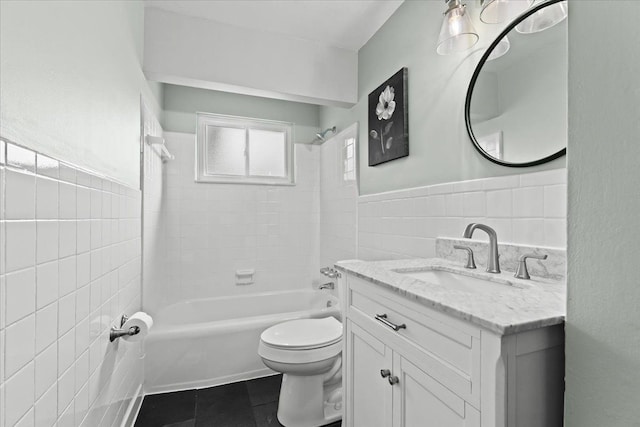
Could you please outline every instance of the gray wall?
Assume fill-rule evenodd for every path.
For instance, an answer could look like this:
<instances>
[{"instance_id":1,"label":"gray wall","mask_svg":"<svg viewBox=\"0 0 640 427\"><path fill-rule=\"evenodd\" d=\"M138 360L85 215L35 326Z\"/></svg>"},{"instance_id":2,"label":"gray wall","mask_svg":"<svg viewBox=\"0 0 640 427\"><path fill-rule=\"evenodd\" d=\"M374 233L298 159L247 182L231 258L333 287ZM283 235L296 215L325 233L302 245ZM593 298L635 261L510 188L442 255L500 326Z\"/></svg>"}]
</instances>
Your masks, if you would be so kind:
<instances>
[{"instance_id":1,"label":"gray wall","mask_svg":"<svg viewBox=\"0 0 640 427\"><path fill-rule=\"evenodd\" d=\"M295 124L294 129L294 142L303 143L312 141L319 127L319 107L315 105L237 94L166 84L164 88L164 115L163 126L164 130L170 131L196 134L196 112L205 112L291 122Z\"/></svg>"},{"instance_id":2,"label":"gray wall","mask_svg":"<svg viewBox=\"0 0 640 427\"><path fill-rule=\"evenodd\" d=\"M436 43L445 7L442 1L406 1L359 52L358 69L358 104L350 109L322 107L320 114L322 127L337 125L340 130L357 120L360 124L359 138L360 158L360 194L366 194L460 180L561 168L567 163L563 158L539 167L517 170L496 165L484 159L473 147L466 133L464 122L464 100L469 80L484 50L501 30L501 25L484 25L477 20L478 4L468 0L467 4L481 40L471 51L447 56L436 55ZM402 67L408 67L408 84L410 156L374 167L368 167L367 108L368 94Z\"/></svg>"},{"instance_id":3,"label":"gray wall","mask_svg":"<svg viewBox=\"0 0 640 427\"><path fill-rule=\"evenodd\" d=\"M0 134L8 139L43 153L107 175L137 188L139 182L140 93L144 95L150 108L159 116L162 108L155 97L161 95L159 85L148 85L141 69L143 42L144 5L140 2L1 1L0 9Z\"/></svg>"},{"instance_id":4,"label":"gray wall","mask_svg":"<svg viewBox=\"0 0 640 427\"><path fill-rule=\"evenodd\" d=\"M640 26L640 1L571 1L569 29L569 88L568 203L569 226L568 235L568 288L569 296L566 330L566 427L596 427L637 426L640 421L640 281L638 274L638 256L640 252L640 228L638 222L640 207L640 68Z\"/></svg>"}]
</instances>

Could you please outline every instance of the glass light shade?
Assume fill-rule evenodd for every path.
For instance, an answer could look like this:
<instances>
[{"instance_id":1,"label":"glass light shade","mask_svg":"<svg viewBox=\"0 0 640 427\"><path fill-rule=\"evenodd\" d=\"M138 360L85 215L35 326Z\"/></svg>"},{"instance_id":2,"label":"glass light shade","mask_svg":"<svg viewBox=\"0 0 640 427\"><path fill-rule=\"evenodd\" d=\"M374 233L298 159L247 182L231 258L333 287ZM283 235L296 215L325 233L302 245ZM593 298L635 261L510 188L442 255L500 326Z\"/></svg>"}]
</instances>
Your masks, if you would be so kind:
<instances>
[{"instance_id":1,"label":"glass light shade","mask_svg":"<svg viewBox=\"0 0 640 427\"><path fill-rule=\"evenodd\" d=\"M528 34L540 32L552 27L563 21L568 16L568 5L566 1L564 1L543 8L534 13L518 25L515 28L517 32L524 34Z\"/></svg>"},{"instance_id":2,"label":"glass light shade","mask_svg":"<svg viewBox=\"0 0 640 427\"><path fill-rule=\"evenodd\" d=\"M510 48L510 41L509 41L507 36L504 36L499 42L487 59L489 61L496 59L502 56L507 53L507 52Z\"/></svg>"},{"instance_id":3,"label":"glass light shade","mask_svg":"<svg viewBox=\"0 0 640 427\"><path fill-rule=\"evenodd\" d=\"M529 8L529 7L535 0L483 0L480 15L480 20L485 23L490 24L496 24L511 20L516 17Z\"/></svg>"},{"instance_id":4,"label":"glass light shade","mask_svg":"<svg viewBox=\"0 0 640 427\"><path fill-rule=\"evenodd\" d=\"M449 9L445 14L438 39L437 49L437 53L441 55L446 55L467 50L476 44L479 38L463 5L458 5Z\"/></svg>"}]
</instances>

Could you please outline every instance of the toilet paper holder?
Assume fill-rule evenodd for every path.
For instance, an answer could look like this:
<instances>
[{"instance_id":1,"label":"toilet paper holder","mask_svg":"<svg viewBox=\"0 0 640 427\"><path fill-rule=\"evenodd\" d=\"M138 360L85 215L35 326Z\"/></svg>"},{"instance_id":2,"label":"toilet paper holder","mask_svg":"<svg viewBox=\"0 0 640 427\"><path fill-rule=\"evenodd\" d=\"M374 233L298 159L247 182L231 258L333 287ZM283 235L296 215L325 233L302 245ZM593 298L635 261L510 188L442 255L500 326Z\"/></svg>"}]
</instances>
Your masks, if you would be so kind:
<instances>
[{"instance_id":1,"label":"toilet paper holder","mask_svg":"<svg viewBox=\"0 0 640 427\"><path fill-rule=\"evenodd\" d=\"M120 321L120 328L117 328L114 326L111 327L109 337L110 342L112 342L116 339L125 336L132 336L137 334L140 332L140 328L136 326L132 326L131 328L127 329L122 329L124 325L128 319L127 315L123 314Z\"/></svg>"}]
</instances>

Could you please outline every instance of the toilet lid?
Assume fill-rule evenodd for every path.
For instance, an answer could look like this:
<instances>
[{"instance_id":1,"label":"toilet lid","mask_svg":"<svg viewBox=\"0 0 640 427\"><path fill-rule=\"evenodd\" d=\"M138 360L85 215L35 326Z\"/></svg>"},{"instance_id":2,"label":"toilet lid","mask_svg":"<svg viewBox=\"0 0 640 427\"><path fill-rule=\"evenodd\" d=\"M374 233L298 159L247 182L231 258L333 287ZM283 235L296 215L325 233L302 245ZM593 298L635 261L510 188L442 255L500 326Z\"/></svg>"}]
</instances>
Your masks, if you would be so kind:
<instances>
[{"instance_id":1,"label":"toilet lid","mask_svg":"<svg viewBox=\"0 0 640 427\"><path fill-rule=\"evenodd\" d=\"M280 323L265 330L261 335L261 339L264 343L275 347L300 350L305 349L317 348L327 346L340 341L342 337L342 324L333 317L318 319L301 319Z\"/></svg>"}]
</instances>

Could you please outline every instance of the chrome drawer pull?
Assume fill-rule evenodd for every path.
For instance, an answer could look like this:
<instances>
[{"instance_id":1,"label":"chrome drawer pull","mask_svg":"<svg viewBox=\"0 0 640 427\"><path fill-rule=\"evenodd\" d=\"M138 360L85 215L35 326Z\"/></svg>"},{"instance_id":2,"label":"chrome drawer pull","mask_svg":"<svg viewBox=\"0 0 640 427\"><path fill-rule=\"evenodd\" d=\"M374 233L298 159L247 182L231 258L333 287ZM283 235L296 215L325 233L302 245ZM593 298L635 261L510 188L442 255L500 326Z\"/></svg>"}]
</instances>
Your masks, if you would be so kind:
<instances>
[{"instance_id":1,"label":"chrome drawer pull","mask_svg":"<svg viewBox=\"0 0 640 427\"><path fill-rule=\"evenodd\" d=\"M398 383L399 383L399 378L396 376L389 376L388 379L389 384L393 386L394 385Z\"/></svg>"},{"instance_id":2,"label":"chrome drawer pull","mask_svg":"<svg viewBox=\"0 0 640 427\"><path fill-rule=\"evenodd\" d=\"M387 315L385 314L376 314L374 318L397 332L401 329L406 329L406 325L405 324L397 325L387 320Z\"/></svg>"},{"instance_id":3,"label":"chrome drawer pull","mask_svg":"<svg viewBox=\"0 0 640 427\"><path fill-rule=\"evenodd\" d=\"M391 371L387 369L383 369L379 371L382 378L386 378L390 376L391 375Z\"/></svg>"}]
</instances>

